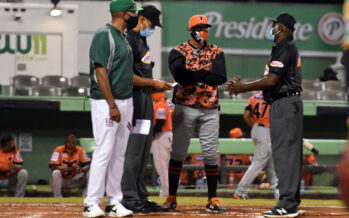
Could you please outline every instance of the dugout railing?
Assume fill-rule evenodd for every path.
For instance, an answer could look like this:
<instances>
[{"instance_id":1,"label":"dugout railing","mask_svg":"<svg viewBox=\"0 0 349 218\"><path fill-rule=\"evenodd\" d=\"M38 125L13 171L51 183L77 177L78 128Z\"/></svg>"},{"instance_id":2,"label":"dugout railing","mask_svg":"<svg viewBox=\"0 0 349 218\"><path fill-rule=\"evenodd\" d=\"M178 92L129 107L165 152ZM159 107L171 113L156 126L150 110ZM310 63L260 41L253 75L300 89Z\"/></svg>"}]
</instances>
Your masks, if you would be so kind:
<instances>
[{"instance_id":1,"label":"dugout railing","mask_svg":"<svg viewBox=\"0 0 349 218\"><path fill-rule=\"evenodd\" d=\"M240 154L253 154L254 150L254 146L251 139L246 138L238 139L232 139L221 138L219 141L219 145L218 149L221 155L220 164L220 184L223 184L223 186L227 186L226 173L230 171L237 171L246 170L250 165L226 165L225 155ZM335 156L339 157L344 147L346 146L347 142L346 140L313 139L308 140L318 149L321 156ZM304 165L303 172L310 172L314 174L320 174L325 173L336 174L337 170L337 166L336 161L335 163L325 164L320 164L315 166L311 165ZM80 138L80 142L81 146L85 149L87 153L92 153L95 148L96 144L92 138ZM197 154L202 152L200 143L198 138L193 138L188 149L188 154ZM200 170L204 169L204 165L183 164L183 170L191 172L195 170ZM152 173L151 185L156 186L155 180L156 173L152 164L148 164L147 167ZM303 154L312 154L309 150L303 149Z\"/></svg>"}]
</instances>

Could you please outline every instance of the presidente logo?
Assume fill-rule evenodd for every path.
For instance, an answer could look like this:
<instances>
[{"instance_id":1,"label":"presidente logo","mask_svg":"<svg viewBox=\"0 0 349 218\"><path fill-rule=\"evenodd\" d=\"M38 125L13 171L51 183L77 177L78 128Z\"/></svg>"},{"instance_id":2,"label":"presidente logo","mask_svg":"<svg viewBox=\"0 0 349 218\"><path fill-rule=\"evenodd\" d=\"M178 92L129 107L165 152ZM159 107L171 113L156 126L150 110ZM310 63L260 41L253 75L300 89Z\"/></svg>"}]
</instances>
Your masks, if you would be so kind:
<instances>
[{"instance_id":1,"label":"presidente logo","mask_svg":"<svg viewBox=\"0 0 349 218\"><path fill-rule=\"evenodd\" d=\"M46 55L47 53L47 39L46 35L31 35L11 34L0 34L0 54L6 54L4 53L14 54L18 54L25 55L29 54L38 55Z\"/></svg>"},{"instance_id":2,"label":"presidente logo","mask_svg":"<svg viewBox=\"0 0 349 218\"><path fill-rule=\"evenodd\" d=\"M339 13L333 12L329 12L322 16L318 24L318 33L322 41L329 45L338 45L341 41L344 35L345 24L344 21L343 17Z\"/></svg>"},{"instance_id":3,"label":"presidente logo","mask_svg":"<svg viewBox=\"0 0 349 218\"><path fill-rule=\"evenodd\" d=\"M236 39L245 39L264 40L269 38L269 31L272 25L272 24L268 17L258 18L252 16L247 20L238 21L234 20L224 20L223 16L220 12L214 11L210 11L205 13L208 19L208 21L212 26L213 33L214 37L218 38L223 37L229 39L235 38ZM306 23L296 22L296 28L294 32L294 36L295 40L305 41L309 40L314 29L312 23Z\"/></svg>"}]
</instances>

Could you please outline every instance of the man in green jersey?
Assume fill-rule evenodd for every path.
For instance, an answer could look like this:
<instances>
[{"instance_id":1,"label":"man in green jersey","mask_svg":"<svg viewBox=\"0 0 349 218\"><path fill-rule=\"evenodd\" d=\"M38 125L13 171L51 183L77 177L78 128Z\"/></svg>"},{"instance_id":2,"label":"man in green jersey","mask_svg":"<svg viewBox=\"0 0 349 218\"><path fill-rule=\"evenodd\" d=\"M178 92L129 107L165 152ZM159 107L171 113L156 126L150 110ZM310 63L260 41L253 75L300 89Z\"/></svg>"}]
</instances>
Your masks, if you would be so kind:
<instances>
[{"instance_id":1,"label":"man in green jersey","mask_svg":"<svg viewBox=\"0 0 349 218\"><path fill-rule=\"evenodd\" d=\"M142 9L137 7L132 0L112 0L110 3L110 10L112 17L111 23L99 29L94 35L90 49L91 100L91 113L94 138L97 146L93 154L87 196L84 201L84 211L83 215L86 217L115 216L120 217L132 215L132 211L126 209L120 202L123 197L120 185L124 162L124 157L130 132L133 110L132 87L133 89L133 56L132 51L125 37L124 32L128 25L128 20L132 17L137 16L137 11ZM100 209L99 204L105 192L107 196L105 213Z\"/></svg>"}]
</instances>

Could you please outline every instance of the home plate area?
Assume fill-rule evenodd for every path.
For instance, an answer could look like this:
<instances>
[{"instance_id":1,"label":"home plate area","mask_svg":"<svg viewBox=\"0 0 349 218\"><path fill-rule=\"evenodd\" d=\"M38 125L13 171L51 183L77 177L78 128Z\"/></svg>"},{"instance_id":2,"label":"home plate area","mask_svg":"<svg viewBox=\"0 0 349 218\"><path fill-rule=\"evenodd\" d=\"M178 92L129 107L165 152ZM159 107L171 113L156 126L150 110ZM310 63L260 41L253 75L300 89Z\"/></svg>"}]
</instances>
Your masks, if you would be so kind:
<instances>
[{"instance_id":1,"label":"home plate area","mask_svg":"<svg viewBox=\"0 0 349 218\"><path fill-rule=\"evenodd\" d=\"M70 203L54 203L56 204L49 203L47 204L31 203L16 204L12 203L7 203L3 204L0 204L0 217L19 217L23 218L28 217L32 218L55 217L53 218L62 217L82 217L82 204ZM134 215L134 217L159 217L163 218L170 217L262 217L261 213L266 210L270 209L270 207L252 205L248 206L244 205L230 205L232 206L225 205L228 211L225 213L215 213L205 212L203 205L179 205L176 211L172 212L166 212L150 213L146 215ZM300 206L300 213L301 217L324 217L349 218L349 213L345 207L335 206L326 207L324 206Z\"/></svg>"}]
</instances>

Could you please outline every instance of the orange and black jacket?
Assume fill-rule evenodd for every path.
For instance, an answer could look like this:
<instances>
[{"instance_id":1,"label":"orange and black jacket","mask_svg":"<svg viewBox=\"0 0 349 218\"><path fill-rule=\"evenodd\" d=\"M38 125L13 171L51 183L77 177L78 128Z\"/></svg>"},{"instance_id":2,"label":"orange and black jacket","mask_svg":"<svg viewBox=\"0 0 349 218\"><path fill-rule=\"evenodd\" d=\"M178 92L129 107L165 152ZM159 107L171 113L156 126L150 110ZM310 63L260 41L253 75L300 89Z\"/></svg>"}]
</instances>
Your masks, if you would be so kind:
<instances>
[{"instance_id":1,"label":"orange and black jacket","mask_svg":"<svg viewBox=\"0 0 349 218\"><path fill-rule=\"evenodd\" d=\"M202 48L197 49L192 46L189 41L172 48L169 57L169 68L176 82L180 84L174 91L173 100L174 103L197 108L218 108L218 86L226 82L226 70L224 54L220 47L206 42Z\"/></svg>"}]
</instances>

